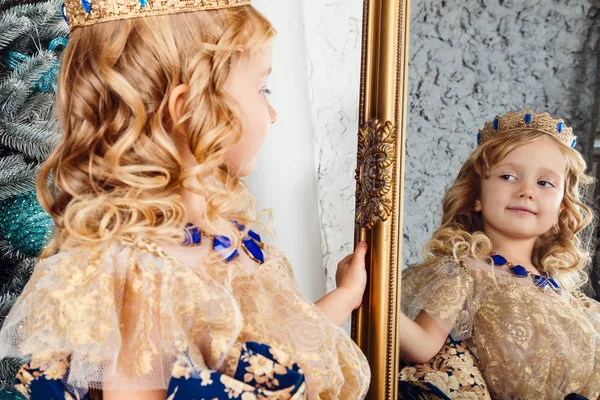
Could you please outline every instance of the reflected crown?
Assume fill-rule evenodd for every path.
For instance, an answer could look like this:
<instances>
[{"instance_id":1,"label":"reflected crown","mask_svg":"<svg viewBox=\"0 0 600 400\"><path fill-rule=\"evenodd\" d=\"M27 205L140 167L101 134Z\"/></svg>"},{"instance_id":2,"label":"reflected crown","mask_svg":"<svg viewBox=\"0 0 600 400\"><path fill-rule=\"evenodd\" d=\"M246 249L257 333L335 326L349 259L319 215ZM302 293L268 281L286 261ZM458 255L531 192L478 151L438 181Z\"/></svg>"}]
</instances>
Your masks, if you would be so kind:
<instances>
[{"instance_id":1,"label":"reflected crown","mask_svg":"<svg viewBox=\"0 0 600 400\"><path fill-rule=\"evenodd\" d=\"M63 15L72 30L78 27L91 25L102 22L148 16L155 16L179 13L220 9L250 5L251 0L66 0L62 7Z\"/></svg>"},{"instance_id":2,"label":"reflected crown","mask_svg":"<svg viewBox=\"0 0 600 400\"><path fill-rule=\"evenodd\" d=\"M517 130L531 130L541 132L555 137L568 146L574 149L577 143L576 136L574 136L572 128L566 126L562 119L554 119L547 113L537 114L530 110L526 110L522 112L509 112L501 116L497 116L492 122L486 122L484 128L480 130L477 136L478 145L482 145L494 137L509 132Z\"/></svg>"}]
</instances>

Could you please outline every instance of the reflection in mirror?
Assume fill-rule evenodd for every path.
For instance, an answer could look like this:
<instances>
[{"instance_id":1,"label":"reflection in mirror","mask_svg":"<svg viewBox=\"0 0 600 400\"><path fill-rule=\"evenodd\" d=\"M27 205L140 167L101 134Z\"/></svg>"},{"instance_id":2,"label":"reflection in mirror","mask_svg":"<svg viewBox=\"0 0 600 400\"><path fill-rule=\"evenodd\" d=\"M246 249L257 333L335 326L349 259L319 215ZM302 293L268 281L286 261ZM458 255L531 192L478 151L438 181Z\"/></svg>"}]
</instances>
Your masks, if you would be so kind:
<instances>
[{"instance_id":1,"label":"reflection in mirror","mask_svg":"<svg viewBox=\"0 0 600 400\"><path fill-rule=\"evenodd\" d=\"M520 111L529 108L537 112L548 112L556 118L562 118L576 131L580 150L591 166L592 125L597 58L594 54L598 42L600 21L599 2L568 1L559 3L543 0L522 2L516 1L475 2L454 0L440 1L411 1L411 13L406 167L404 239L403 254L404 266L418 262L421 258L421 247L430 238L440 221L441 200L445 190L455 177L461 165L476 145L476 135L485 122L509 110Z\"/></svg>"},{"instance_id":2,"label":"reflection in mirror","mask_svg":"<svg viewBox=\"0 0 600 400\"><path fill-rule=\"evenodd\" d=\"M512 273L490 275L488 262L466 258L459 264L439 256L402 273L402 309L416 324L403 316L400 322L400 347L404 361L399 392L415 395L424 381L434 382L437 389L453 398L467 391L476 398L566 398L572 391L589 398L597 398L600 391L597 321L600 305L576 290L575 282L565 278L564 267L581 267L585 258L576 240L568 241L569 227L586 209L563 201L562 178L577 175L572 168L582 157L559 142L569 135L560 122L534 113L547 113L571 126L578 138L576 147L588 165L587 174L599 177L595 141L598 134L599 86L598 59L600 16L598 2L499 1L478 3L450 0L439 2L413 2L411 16L404 219L403 267L422 262L421 250L441 223L441 199L457 177L458 172L478 144L477 132L497 115L530 109L535 112L500 117L497 124L490 124L482 135L482 150L488 135L504 132L497 142L501 148L510 144L505 138L513 135L512 143L518 143L501 161L513 168L492 166L489 177L481 181L481 203L470 195L478 190L477 172L467 170L465 176L476 176L472 184L463 176L456 180L467 188L449 195L455 205L464 203L464 210L472 216L460 219L460 228L474 233L481 217L485 222L485 233L493 240L476 247L477 257L487 258L492 250L504 254L492 256L495 266ZM515 121L523 126L548 123L544 131L555 136L559 143L546 136L527 145L526 138L536 134L530 128L508 134L506 126ZM527 197L539 209L533 212L507 205L527 198L517 194L532 175L536 198ZM535 252L542 244L570 249L541 263ZM553 169L559 183L546 192L537 171ZM598 292L598 272L591 272L591 287L583 287L591 298ZM528 214L539 228L529 241L523 239L529 225ZM442 240L447 249L433 252L453 258L451 240ZM572 184L563 191L573 199ZM532 278L519 281L514 275ZM565 215L573 216L567 225ZM419 332L418 341L410 336ZM523 218L511 217L513 211ZM599 204L588 204L597 210Z\"/></svg>"}]
</instances>

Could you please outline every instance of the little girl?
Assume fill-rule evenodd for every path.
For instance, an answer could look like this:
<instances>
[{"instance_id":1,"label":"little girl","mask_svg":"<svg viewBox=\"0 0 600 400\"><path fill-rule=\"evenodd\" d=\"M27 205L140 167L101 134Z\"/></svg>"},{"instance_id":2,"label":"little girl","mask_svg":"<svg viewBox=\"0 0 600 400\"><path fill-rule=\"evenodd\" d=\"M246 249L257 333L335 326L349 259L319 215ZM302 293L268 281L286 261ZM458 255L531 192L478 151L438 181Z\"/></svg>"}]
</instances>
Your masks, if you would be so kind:
<instances>
[{"instance_id":1,"label":"little girl","mask_svg":"<svg viewBox=\"0 0 600 400\"><path fill-rule=\"evenodd\" d=\"M485 125L478 135L478 146L465 163L444 198L442 223L425 247L425 262L404 272L402 279L402 313L400 324L401 357L409 362L422 363L428 361L438 353L450 332L455 340L464 340L477 358L493 399L562 399L573 392L594 399L600 394L600 304L576 291L586 282L585 268L591 259L587 249L593 213L582 201L582 195L591 179L584 174L586 166L582 156L574 149L576 142L571 130L560 120L526 110L521 113L510 112Z\"/></svg>"},{"instance_id":2,"label":"little girl","mask_svg":"<svg viewBox=\"0 0 600 400\"><path fill-rule=\"evenodd\" d=\"M364 243L338 265L338 288L313 305L298 291L291 269L280 250L263 244L260 235L248 228L256 223L254 202L240 178L253 172L257 153L277 115L267 100L266 80L271 70L273 27L245 0L67 0L64 10L72 31L60 71L57 107L64 138L46 162L39 177L38 196L55 222L55 233L31 279L0 331L0 357L26 357L30 362L19 371L14 387L29 399L59 399L222 399L357 399L365 396L370 376L365 357L339 326L361 302L366 282Z\"/></svg>"}]
</instances>

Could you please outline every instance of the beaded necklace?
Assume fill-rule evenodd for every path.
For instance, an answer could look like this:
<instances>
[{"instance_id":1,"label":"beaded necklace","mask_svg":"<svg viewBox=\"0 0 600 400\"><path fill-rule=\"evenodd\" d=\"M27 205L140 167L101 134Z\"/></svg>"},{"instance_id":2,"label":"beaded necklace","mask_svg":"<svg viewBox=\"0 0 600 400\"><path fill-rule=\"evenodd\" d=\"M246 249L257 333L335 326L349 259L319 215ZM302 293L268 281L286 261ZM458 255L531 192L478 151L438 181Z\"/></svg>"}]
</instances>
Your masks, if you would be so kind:
<instances>
[{"instance_id":1,"label":"beaded necklace","mask_svg":"<svg viewBox=\"0 0 600 400\"><path fill-rule=\"evenodd\" d=\"M251 259L260 264L263 264L265 260L263 249L264 245L259 234L249 229L246 236L241 240L241 247ZM204 235L212 238L213 242L212 248L227 262L231 261L238 257L239 253L237 249L231 249L232 245L232 241L228 237L220 235L213 236L205 234ZM184 246L192 246L199 245L202 241L203 232L195 225L188 223L184 230L185 235ZM245 230L245 226L236 222L232 223L241 231Z\"/></svg>"},{"instance_id":2,"label":"beaded necklace","mask_svg":"<svg viewBox=\"0 0 600 400\"><path fill-rule=\"evenodd\" d=\"M493 253L491 257L495 265L506 266L517 277L522 278L526 278L529 276L532 278L534 285L543 290L547 289L551 289L557 293L557 294L561 294L561 289L557 282L548 274L544 272L543 275L539 275L533 274L526 270L526 268L520 265L515 265L502 256L498 254Z\"/></svg>"}]
</instances>

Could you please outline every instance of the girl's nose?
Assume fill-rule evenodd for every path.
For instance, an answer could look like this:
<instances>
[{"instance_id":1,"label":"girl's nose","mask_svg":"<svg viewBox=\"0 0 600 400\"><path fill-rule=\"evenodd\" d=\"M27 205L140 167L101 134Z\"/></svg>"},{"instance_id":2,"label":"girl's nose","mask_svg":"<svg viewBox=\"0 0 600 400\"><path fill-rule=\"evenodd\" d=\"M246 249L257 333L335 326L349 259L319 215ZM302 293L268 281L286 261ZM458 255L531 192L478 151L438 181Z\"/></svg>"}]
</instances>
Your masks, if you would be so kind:
<instances>
[{"instance_id":1,"label":"girl's nose","mask_svg":"<svg viewBox=\"0 0 600 400\"><path fill-rule=\"evenodd\" d=\"M277 118L277 113L273 107L269 104L269 114L271 119L271 123L274 124L276 122Z\"/></svg>"},{"instance_id":2,"label":"girl's nose","mask_svg":"<svg viewBox=\"0 0 600 400\"><path fill-rule=\"evenodd\" d=\"M521 186L519 193L519 198L525 198L531 200L535 199L534 198L534 192L530 184L525 184Z\"/></svg>"}]
</instances>

